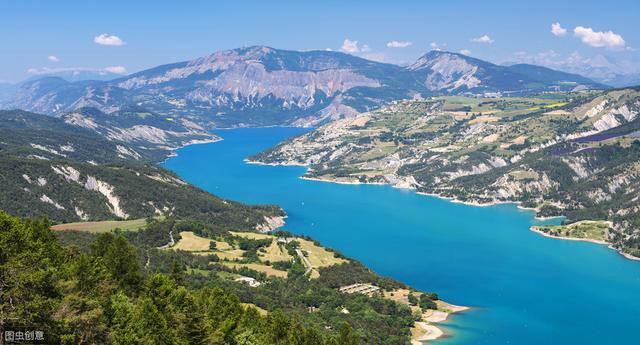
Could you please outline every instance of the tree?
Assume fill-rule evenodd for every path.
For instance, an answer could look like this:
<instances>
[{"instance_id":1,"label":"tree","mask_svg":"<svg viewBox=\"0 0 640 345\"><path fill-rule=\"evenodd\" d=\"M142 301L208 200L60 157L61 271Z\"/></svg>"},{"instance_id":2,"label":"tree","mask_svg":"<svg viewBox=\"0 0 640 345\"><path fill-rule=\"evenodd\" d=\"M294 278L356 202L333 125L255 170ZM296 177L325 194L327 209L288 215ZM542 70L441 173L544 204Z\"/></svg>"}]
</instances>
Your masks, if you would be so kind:
<instances>
[{"instance_id":1,"label":"tree","mask_svg":"<svg viewBox=\"0 0 640 345\"><path fill-rule=\"evenodd\" d=\"M361 344L357 336L353 331L352 327L344 321L340 327L338 335L336 340L337 344L344 345L356 345Z\"/></svg>"},{"instance_id":2,"label":"tree","mask_svg":"<svg viewBox=\"0 0 640 345\"><path fill-rule=\"evenodd\" d=\"M432 292L428 292L423 295L425 295L430 299L433 301L435 301L439 300L439 295L438 297L437 293Z\"/></svg>"},{"instance_id":3,"label":"tree","mask_svg":"<svg viewBox=\"0 0 640 345\"><path fill-rule=\"evenodd\" d=\"M286 340L288 335L288 331L290 327L290 322L286 315L280 310L278 310L269 315L268 322L269 344L278 344L282 343Z\"/></svg>"},{"instance_id":4,"label":"tree","mask_svg":"<svg viewBox=\"0 0 640 345\"><path fill-rule=\"evenodd\" d=\"M62 261L62 251L46 220L22 221L9 216L5 212L0 212L0 332L4 332L7 327L17 328L32 327L48 332L51 338L56 337L56 324L53 315L57 305L60 292L58 288L59 274L58 268Z\"/></svg>"},{"instance_id":5,"label":"tree","mask_svg":"<svg viewBox=\"0 0 640 345\"><path fill-rule=\"evenodd\" d=\"M184 284L185 278L185 272L186 268L176 260L173 260L172 263L170 273L170 277L173 278L176 283L180 285Z\"/></svg>"},{"instance_id":6,"label":"tree","mask_svg":"<svg viewBox=\"0 0 640 345\"><path fill-rule=\"evenodd\" d=\"M92 246L92 252L94 256L99 256L103 258L105 265L109 270L113 279L118 282L119 286L130 293L137 290L142 280L140 264L138 260L136 249L128 243L127 239L121 234L104 233L98 236L97 240Z\"/></svg>"},{"instance_id":7,"label":"tree","mask_svg":"<svg viewBox=\"0 0 640 345\"><path fill-rule=\"evenodd\" d=\"M437 304L426 294L422 294L420 297L419 305L422 310L426 310L431 309L436 310L437 308Z\"/></svg>"},{"instance_id":8,"label":"tree","mask_svg":"<svg viewBox=\"0 0 640 345\"><path fill-rule=\"evenodd\" d=\"M408 296L408 302L412 305L417 305L419 303L418 299L413 293L409 293Z\"/></svg>"}]
</instances>

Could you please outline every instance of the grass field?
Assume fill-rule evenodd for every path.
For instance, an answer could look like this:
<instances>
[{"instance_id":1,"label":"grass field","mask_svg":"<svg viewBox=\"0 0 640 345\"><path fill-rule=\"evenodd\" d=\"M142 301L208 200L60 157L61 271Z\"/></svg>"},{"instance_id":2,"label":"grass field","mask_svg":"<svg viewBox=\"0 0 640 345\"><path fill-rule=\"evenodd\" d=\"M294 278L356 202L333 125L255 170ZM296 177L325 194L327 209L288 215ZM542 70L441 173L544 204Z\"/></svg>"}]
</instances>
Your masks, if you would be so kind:
<instances>
[{"instance_id":1,"label":"grass field","mask_svg":"<svg viewBox=\"0 0 640 345\"><path fill-rule=\"evenodd\" d=\"M543 232L552 236L599 241L604 241L607 232L611 224L606 221L580 221L572 224L555 226L536 226L532 229Z\"/></svg>"},{"instance_id":2,"label":"grass field","mask_svg":"<svg viewBox=\"0 0 640 345\"><path fill-rule=\"evenodd\" d=\"M307 258L313 267L311 274L311 278L315 278L319 277L318 268L330 266L346 262L346 259L336 258L333 253L320 246L318 246L311 241L300 238L294 240L300 243L300 249L307 254ZM258 252L259 257L263 261L269 260L271 262L284 261L288 261L293 258L284 247L278 246L276 237L268 234L236 232L232 232L233 235L254 239L265 239L270 238L274 241L266 248L266 252ZM286 277L286 272L282 271L276 270L269 266L256 263L251 264L240 264L245 266L267 274L275 276ZM231 265L241 265L236 263L224 263ZM220 253L216 253L219 257L223 258Z\"/></svg>"},{"instance_id":3,"label":"grass field","mask_svg":"<svg viewBox=\"0 0 640 345\"><path fill-rule=\"evenodd\" d=\"M275 238L275 236L267 234L250 232L237 232L229 231L232 235L246 238L250 239L259 240L269 238Z\"/></svg>"},{"instance_id":4,"label":"grass field","mask_svg":"<svg viewBox=\"0 0 640 345\"><path fill-rule=\"evenodd\" d=\"M52 226L52 230L67 230L84 231L94 233L103 233L112 231L117 228L124 231L138 231L146 226L146 218L120 221L107 221L85 222L77 222L73 223L59 224Z\"/></svg>"},{"instance_id":5,"label":"grass field","mask_svg":"<svg viewBox=\"0 0 640 345\"><path fill-rule=\"evenodd\" d=\"M242 259L243 255L245 251L244 251L240 249L229 249L225 250L216 250L215 253L221 260L229 260L229 261L237 259Z\"/></svg>"},{"instance_id":6,"label":"grass field","mask_svg":"<svg viewBox=\"0 0 640 345\"><path fill-rule=\"evenodd\" d=\"M328 251L324 248L316 245L311 241L306 240L298 238L297 241L300 242L300 247L303 251L307 253L307 258L313 267L311 274L311 278L315 278L319 277L318 268L322 267L326 267L346 262L346 260L341 258L336 258L333 252Z\"/></svg>"},{"instance_id":7,"label":"grass field","mask_svg":"<svg viewBox=\"0 0 640 345\"><path fill-rule=\"evenodd\" d=\"M209 245L212 240L207 238L201 237L197 235L190 231L185 231L180 233L181 238L171 249L188 251L193 252L205 252L209 251Z\"/></svg>"},{"instance_id":8,"label":"grass field","mask_svg":"<svg viewBox=\"0 0 640 345\"><path fill-rule=\"evenodd\" d=\"M278 245L276 240L274 239L272 244L265 248L267 253L257 252L261 260L265 261L267 260L271 262L284 261L289 261L293 259L293 256L289 255L286 248L282 245Z\"/></svg>"},{"instance_id":9,"label":"grass field","mask_svg":"<svg viewBox=\"0 0 640 345\"><path fill-rule=\"evenodd\" d=\"M277 237L269 234L246 232L231 232L232 235L252 239L272 239L272 243L263 249L266 251L258 251L260 262L244 263L236 262L236 260L242 260L245 251L237 248L227 242L217 241L199 236L192 232L180 232L181 238L171 249L188 251L198 255L216 254L221 260L221 264L234 268L246 267L266 274L269 276L287 278L287 272L276 269L264 263L266 261L272 262L285 261L289 261L293 259L284 246L279 246L277 242ZM300 243L300 249L307 253L307 258L314 268L311 273L311 278L315 278L319 277L318 268L325 267L346 262L346 259L336 258L333 253L322 247L316 245L311 241L299 238L294 239ZM216 249L212 251L208 248L211 242L216 242Z\"/></svg>"},{"instance_id":10,"label":"grass field","mask_svg":"<svg viewBox=\"0 0 640 345\"><path fill-rule=\"evenodd\" d=\"M267 274L269 276L273 276L277 277L286 278L288 272L275 269L272 267L264 264L254 263L244 263L226 262L222 262L225 266L233 268L237 268L246 267L253 270Z\"/></svg>"}]
</instances>

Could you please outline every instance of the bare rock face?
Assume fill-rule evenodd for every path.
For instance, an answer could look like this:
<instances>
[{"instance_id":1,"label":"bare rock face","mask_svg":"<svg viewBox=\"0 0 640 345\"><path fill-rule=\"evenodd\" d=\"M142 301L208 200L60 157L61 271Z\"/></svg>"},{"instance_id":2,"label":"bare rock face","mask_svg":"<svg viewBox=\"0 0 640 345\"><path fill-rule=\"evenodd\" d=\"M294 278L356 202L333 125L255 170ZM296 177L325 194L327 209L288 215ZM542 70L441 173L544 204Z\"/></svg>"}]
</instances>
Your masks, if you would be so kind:
<instances>
[{"instance_id":1,"label":"bare rock face","mask_svg":"<svg viewBox=\"0 0 640 345\"><path fill-rule=\"evenodd\" d=\"M61 114L88 107L95 108L107 113L120 112L134 106L165 116L184 116L200 125L226 127L281 125L310 126L341 118L349 118L396 100L430 96L436 94L478 94L529 93L551 90L600 87L587 79L546 69L544 75L560 74L560 80L537 80L534 73L527 74L532 67L520 67L517 72L506 66L500 66L459 54L440 51L430 51L408 67L371 61L339 52L325 51L285 51L263 46L255 46L218 52L193 60L159 66L110 81L85 81L70 82L60 78L50 77L26 82L4 103L5 107L22 109L49 114Z\"/></svg>"},{"instance_id":2,"label":"bare rock face","mask_svg":"<svg viewBox=\"0 0 640 345\"><path fill-rule=\"evenodd\" d=\"M520 106L524 113L510 113L520 98L486 99L486 104L501 104L493 108L485 108L493 117L470 112L460 106L462 97L442 97L429 99L399 101L351 119L340 119L323 125L310 132L287 140L271 149L254 156L249 160L266 164L301 165L310 167L304 177L342 183L387 183L400 188L412 188L422 193L433 194L475 204L518 202L527 207L535 209L540 217L564 215L570 221L597 219L611 222L609 242L618 249L639 257L640 249L636 240L640 231L637 227L640 183L640 116L640 87L599 92L584 92L574 99L530 109L531 102L539 98L532 97ZM466 98L470 104L475 104L477 98ZM563 126L557 125L561 115Z\"/></svg>"},{"instance_id":3,"label":"bare rock face","mask_svg":"<svg viewBox=\"0 0 640 345\"><path fill-rule=\"evenodd\" d=\"M460 88L473 89L481 85L481 80L475 76L479 69L479 66L468 62L465 58L459 55L451 54L427 54L418 59L415 63L407 68L415 71L426 69L432 71L426 76L425 85L428 89L433 91L442 90L453 91Z\"/></svg>"},{"instance_id":4,"label":"bare rock face","mask_svg":"<svg viewBox=\"0 0 640 345\"><path fill-rule=\"evenodd\" d=\"M107 113L117 112L134 105L159 114L175 114L194 115L192 120L205 125L211 124L235 126L286 124L296 123L313 124L328 118L351 116L358 111L343 101L352 99L348 93L355 89L367 94L373 89L392 87L396 90L391 97L380 92L359 107L363 109L381 103L387 98L408 97L408 89L395 79L396 75L407 73L402 67L374 62L338 52L316 51L306 52L284 51L262 46L257 46L218 52L193 60L161 66L108 82L96 81L68 82L60 78L46 78L25 83L9 102L11 106L49 114L61 114L88 107L95 108ZM243 118L252 111L261 112L261 117ZM268 114L284 113L271 118Z\"/></svg>"},{"instance_id":5,"label":"bare rock face","mask_svg":"<svg viewBox=\"0 0 640 345\"><path fill-rule=\"evenodd\" d=\"M265 216L264 218L264 222L256 225L255 229L260 232L269 232L277 229L281 227L285 224L285 217L283 216L279 216L269 217Z\"/></svg>"}]
</instances>

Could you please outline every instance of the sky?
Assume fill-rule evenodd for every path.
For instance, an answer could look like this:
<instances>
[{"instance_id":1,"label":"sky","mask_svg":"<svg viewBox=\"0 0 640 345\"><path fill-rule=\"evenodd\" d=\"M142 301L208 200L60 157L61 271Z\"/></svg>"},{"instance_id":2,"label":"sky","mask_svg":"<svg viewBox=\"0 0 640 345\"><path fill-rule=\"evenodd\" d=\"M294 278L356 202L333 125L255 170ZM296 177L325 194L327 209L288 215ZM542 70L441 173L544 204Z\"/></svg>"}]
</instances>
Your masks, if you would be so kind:
<instances>
[{"instance_id":1,"label":"sky","mask_svg":"<svg viewBox=\"0 0 640 345\"><path fill-rule=\"evenodd\" d=\"M196 58L216 51L254 45L267 45L275 48L295 50L338 50L375 60L406 65L433 48L459 52L496 63L529 62L568 68L574 65L597 62L599 57L604 57L622 66L624 71L640 73L640 26L637 22L640 11L640 1L613 0L603 1L405 1L401 0L391 1L222 1L41 1L0 1L0 81L14 83L44 72L77 69L130 73L163 64Z\"/></svg>"}]
</instances>

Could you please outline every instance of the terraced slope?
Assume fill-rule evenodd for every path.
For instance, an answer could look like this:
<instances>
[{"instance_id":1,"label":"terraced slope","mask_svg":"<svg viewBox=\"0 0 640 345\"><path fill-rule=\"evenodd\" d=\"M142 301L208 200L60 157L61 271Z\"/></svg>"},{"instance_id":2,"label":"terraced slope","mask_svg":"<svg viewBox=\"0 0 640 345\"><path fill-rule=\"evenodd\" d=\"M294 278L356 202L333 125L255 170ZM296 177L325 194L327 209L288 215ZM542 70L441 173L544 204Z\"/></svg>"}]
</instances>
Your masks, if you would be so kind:
<instances>
[{"instance_id":1,"label":"terraced slope","mask_svg":"<svg viewBox=\"0 0 640 345\"><path fill-rule=\"evenodd\" d=\"M307 134L297 137L253 158L265 163L306 165L312 167L305 177L345 182L388 183L473 203L516 201L528 207L535 207L541 216L566 215L568 222L583 220L607 220L613 222L605 235L606 240L625 253L640 255L639 227L640 203L637 196L640 189L640 117L640 88L629 88L604 92L550 93L536 97L487 99L456 97L438 97L425 100L396 102L382 109L364 114L354 119L335 121Z\"/></svg>"}]
</instances>

